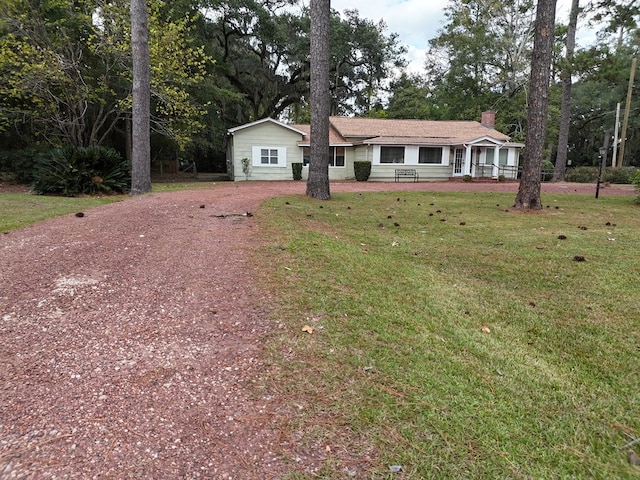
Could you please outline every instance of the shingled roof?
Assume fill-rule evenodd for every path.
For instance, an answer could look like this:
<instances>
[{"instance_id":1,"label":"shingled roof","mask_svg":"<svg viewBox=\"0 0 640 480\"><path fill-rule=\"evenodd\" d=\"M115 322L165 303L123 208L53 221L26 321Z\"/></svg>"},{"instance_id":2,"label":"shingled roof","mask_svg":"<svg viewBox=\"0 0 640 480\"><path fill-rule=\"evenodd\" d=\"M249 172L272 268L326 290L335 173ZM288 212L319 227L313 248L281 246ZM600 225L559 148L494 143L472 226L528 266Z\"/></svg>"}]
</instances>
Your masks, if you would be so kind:
<instances>
[{"instance_id":1,"label":"shingled roof","mask_svg":"<svg viewBox=\"0 0 640 480\"><path fill-rule=\"evenodd\" d=\"M522 147L523 145L509 143L510 138L504 134L479 122L473 121L442 121L345 117L330 117L330 146L348 146L364 144L391 145L459 145L486 140L500 144L505 144ZM310 146L310 124L285 124L270 118L266 118L228 130L230 134L243 129L269 121L302 135L299 146Z\"/></svg>"},{"instance_id":2,"label":"shingled roof","mask_svg":"<svg viewBox=\"0 0 640 480\"><path fill-rule=\"evenodd\" d=\"M341 117L330 117L330 122L332 126L342 137L355 143L376 144L417 144L452 145L467 143L485 138L489 138L501 143L509 141L509 137L492 128L487 127L476 121L439 121L417 120L364 118Z\"/></svg>"},{"instance_id":3,"label":"shingled roof","mask_svg":"<svg viewBox=\"0 0 640 480\"><path fill-rule=\"evenodd\" d=\"M330 145L335 146L352 146L353 142L348 141L330 124L329 133L329 141ZM297 130L305 132L305 134L302 141L298 142L299 146L310 146L310 125L298 124L290 125Z\"/></svg>"}]
</instances>

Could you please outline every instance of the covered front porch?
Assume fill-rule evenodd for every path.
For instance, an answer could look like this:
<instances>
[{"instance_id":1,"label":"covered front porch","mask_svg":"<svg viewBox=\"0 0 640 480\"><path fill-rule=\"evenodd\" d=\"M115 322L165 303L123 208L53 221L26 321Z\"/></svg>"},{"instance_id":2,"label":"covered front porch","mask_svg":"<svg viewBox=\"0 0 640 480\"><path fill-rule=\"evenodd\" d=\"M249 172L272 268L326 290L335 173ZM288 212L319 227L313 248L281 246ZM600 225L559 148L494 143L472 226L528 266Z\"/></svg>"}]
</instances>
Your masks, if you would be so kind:
<instances>
[{"instance_id":1,"label":"covered front porch","mask_svg":"<svg viewBox=\"0 0 640 480\"><path fill-rule=\"evenodd\" d=\"M500 143L489 138L485 138L466 144L453 147L452 179L469 177L474 178L499 179L518 179L519 150L523 145L508 143Z\"/></svg>"}]
</instances>

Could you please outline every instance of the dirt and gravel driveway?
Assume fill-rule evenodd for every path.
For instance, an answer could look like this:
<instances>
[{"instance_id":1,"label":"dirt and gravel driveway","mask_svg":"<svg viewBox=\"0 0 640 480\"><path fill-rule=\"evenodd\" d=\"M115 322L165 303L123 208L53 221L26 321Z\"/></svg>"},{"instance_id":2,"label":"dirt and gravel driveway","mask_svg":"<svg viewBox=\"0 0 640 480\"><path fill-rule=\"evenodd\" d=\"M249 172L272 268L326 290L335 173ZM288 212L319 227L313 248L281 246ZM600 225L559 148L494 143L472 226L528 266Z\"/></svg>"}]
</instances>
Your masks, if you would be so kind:
<instances>
[{"instance_id":1,"label":"dirt and gravel driveway","mask_svg":"<svg viewBox=\"0 0 640 480\"><path fill-rule=\"evenodd\" d=\"M218 216L256 211L263 200L280 194L305 193L303 182L240 183L219 183L209 188L140 197L92 209L80 217L71 214L0 236L0 479L40 478L258 479L281 478L291 462L313 467L315 461L299 451L289 436L278 430L277 418L288 415L288 402L259 387L265 369L260 338L274 326L269 316L270 298L257 287L247 252L260 242L255 216ZM332 185L332 192L399 190L470 190L517 191L517 184L409 183L368 183L346 182ZM594 185L544 184L543 191L593 194ZM635 195L632 187L606 186L600 195Z\"/></svg>"}]
</instances>

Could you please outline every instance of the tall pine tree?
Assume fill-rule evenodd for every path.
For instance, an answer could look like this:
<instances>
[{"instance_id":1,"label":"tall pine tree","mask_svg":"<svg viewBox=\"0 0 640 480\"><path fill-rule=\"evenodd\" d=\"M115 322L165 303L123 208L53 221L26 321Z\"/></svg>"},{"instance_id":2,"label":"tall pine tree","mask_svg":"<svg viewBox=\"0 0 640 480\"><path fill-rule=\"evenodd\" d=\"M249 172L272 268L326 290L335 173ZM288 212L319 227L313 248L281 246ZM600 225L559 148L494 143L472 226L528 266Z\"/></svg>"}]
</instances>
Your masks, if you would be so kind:
<instances>
[{"instance_id":1,"label":"tall pine tree","mask_svg":"<svg viewBox=\"0 0 640 480\"><path fill-rule=\"evenodd\" d=\"M533 55L531 67L530 90L530 99L527 117L526 154L519 189L515 202L515 208L521 210L538 210L542 208L541 197L541 172L544 153L549 97L550 70L552 59L555 25L556 0L538 0L536 16Z\"/></svg>"},{"instance_id":2,"label":"tall pine tree","mask_svg":"<svg viewBox=\"0 0 640 480\"><path fill-rule=\"evenodd\" d=\"M329 119L331 103L329 83L330 35L330 21L331 15L330 0L311 0L310 10L311 22L311 68L310 91L311 101L310 150L311 154L306 192L307 196L324 200L330 199L330 191L328 170L330 149L329 140Z\"/></svg>"},{"instance_id":3,"label":"tall pine tree","mask_svg":"<svg viewBox=\"0 0 640 480\"><path fill-rule=\"evenodd\" d=\"M132 122L132 180L131 191L132 195L142 194L151 191L150 170L150 69L147 14L146 0L131 0L131 32L133 75Z\"/></svg>"}]
</instances>

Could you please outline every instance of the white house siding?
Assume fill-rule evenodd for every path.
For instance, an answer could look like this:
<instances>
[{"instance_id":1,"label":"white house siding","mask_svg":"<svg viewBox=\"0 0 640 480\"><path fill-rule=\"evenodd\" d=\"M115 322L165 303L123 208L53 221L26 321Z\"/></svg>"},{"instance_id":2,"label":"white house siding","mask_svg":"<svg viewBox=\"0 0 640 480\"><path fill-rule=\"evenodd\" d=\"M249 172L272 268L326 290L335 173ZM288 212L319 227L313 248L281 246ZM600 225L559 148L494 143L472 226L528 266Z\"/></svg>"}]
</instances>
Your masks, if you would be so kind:
<instances>
[{"instance_id":1,"label":"white house siding","mask_svg":"<svg viewBox=\"0 0 640 480\"><path fill-rule=\"evenodd\" d=\"M371 162L373 158L373 146L367 145L360 145L355 147L354 156L354 161L364 162L366 161Z\"/></svg>"},{"instance_id":2,"label":"white house siding","mask_svg":"<svg viewBox=\"0 0 640 480\"><path fill-rule=\"evenodd\" d=\"M515 179L517 178L519 163L519 149L515 148L508 148L507 166L512 168L508 170L504 169L504 174L506 178L510 178Z\"/></svg>"},{"instance_id":3,"label":"white house siding","mask_svg":"<svg viewBox=\"0 0 640 480\"><path fill-rule=\"evenodd\" d=\"M354 161L355 155L354 148L349 146L345 148L345 167L329 167L329 178L331 181L336 180L345 180L354 178ZM305 181L308 177L309 167L305 166L302 171L303 178ZM300 152L299 162L303 162L303 152L301 147Z\"/></svg>"},{"instance_id":4,"label":"white house siding","mask_svg":"<svg viewBox=\"0 0 640 480\"><path fill-rule=\"evenodd\" d=\"M419 175L419 181L435 181L448 180L451 176L451 167L439 165L414 165L392 164L386 165L372 165L371 174L369 178L370 181L395 181L395 169L415 169ZM412 178L402 177L401 181L412 181Z\"/></svg>"},{"instance_id":5,"label":"white house siding","mask_svg":"<svg viewBox=\"0 0 640 480\"><path fill-rule=\"evenodd\" d=\"M233 178L237 181L245 180L242 165L242 158L253 159L255 147L277 149L285 155L282 166L251 166L250 180L289 180L293 178L291 163L302 161L302 150L297 144L303 138L300 134L270 122L265 122L233 133Z\"/></svg>"},{"instance_id":6,"label":"white house siding","mask_svg":"<svg viewBox=\"0 0 640 480\"><path fill-rule=\"evenodd\" d=\"M418 158L419 146L411 145L397 145L405 147L405 152L404 163L390 164L380 164L380 145L373 145L370 152L372 164L371 173L369 180L374 181L395 181L395 169L415 169L419 176L419 181L432 181L447 180L451 175L452 168L449 164L450 160L448 147L443 147L442 152L442 164L422 164L418 163ZM403 176L402 181L409 181L412 180Z\"/></svg>"}]
</instances>

